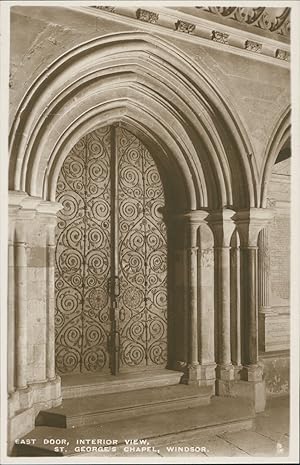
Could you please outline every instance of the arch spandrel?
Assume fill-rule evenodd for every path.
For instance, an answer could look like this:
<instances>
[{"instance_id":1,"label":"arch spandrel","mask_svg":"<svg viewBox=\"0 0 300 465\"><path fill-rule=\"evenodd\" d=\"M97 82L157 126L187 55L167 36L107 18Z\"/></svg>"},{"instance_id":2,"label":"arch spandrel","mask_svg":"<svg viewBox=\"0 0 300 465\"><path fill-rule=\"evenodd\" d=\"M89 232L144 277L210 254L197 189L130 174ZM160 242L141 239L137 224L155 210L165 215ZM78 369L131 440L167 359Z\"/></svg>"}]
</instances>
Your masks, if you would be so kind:
<instances>
[{"instance_id":1,"label":"arch spandrel","mask_svg":"<svg viewBox=\"0 0 300 465\"><path fill-rule=\"evenodd\" d=\"M271 135L266 149L265 154L263 165L262 174L260 182L261 189L260 206L264 208L267 206L267 194L269 182L272 174L272 170L279 152L285 147L289 140L291 136L291 109L289 105L280 116L275 126Z\"/></svg>"}]
</instances>

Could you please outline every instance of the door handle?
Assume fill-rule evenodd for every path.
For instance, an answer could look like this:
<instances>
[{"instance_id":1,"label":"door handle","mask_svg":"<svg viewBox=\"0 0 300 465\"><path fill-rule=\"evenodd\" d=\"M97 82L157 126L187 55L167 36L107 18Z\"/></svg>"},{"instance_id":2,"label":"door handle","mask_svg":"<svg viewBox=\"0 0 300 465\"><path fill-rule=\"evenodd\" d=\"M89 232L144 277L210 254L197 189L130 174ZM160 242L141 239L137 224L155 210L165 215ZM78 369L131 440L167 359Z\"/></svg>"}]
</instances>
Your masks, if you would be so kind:
<instances>
[{"instance_id":1,"label":"door handle","mask_svg":"<svg viewBox=\"0 0 300 465\"><path fill-rule=\"evenodd\" d=\"M120 281L118 276L115 276L108 279L108 291L110 295L114 298L119 296L120 294Z\"/></svg>"},{"instance_id":2,"label":"door handle","mask_svg":"<svg viewBox=\"0 0 300 465\"><path fill-rule=\"evenodd\" d=\"M118 276L115 276L114 279L114 294L117 298L119 296L120 292L120 281Z\"/></svg>"}]
</instances>

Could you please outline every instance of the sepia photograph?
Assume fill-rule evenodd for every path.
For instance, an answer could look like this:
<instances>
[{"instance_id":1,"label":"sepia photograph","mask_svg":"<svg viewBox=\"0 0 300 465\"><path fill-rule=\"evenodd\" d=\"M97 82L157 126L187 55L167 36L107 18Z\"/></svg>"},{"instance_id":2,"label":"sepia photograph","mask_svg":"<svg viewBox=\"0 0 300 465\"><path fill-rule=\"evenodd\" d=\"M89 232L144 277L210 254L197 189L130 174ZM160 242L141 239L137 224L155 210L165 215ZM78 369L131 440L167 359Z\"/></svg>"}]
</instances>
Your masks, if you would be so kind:
<instances>
[{"instance_id":1,"label":"sepia photograph","mask_svg":"<svg viewBox=\"0 0 300 465\"><path fill-rule=\"evenodd\" d=\"M299 255L297 236L299 229L299 122L299 38L300 10L296 1L202 1L3 1L1 7L1 160L1 321L1 464L99 463L299 463Z\"/></svg>"}]
</instances>

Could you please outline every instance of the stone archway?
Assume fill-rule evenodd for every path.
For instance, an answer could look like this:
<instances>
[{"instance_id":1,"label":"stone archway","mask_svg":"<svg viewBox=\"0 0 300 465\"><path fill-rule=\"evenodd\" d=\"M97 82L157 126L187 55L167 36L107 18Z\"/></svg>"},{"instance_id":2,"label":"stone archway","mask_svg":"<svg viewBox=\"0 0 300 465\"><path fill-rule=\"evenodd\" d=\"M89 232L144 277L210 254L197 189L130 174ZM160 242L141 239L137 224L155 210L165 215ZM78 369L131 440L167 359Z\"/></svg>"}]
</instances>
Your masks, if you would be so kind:
<instances>
[{"instance_id":1,"label":"stone archway","mask_svg":"<svg viewBox=\"0 0 300 465\"><path fill-rule=\"evenodd\" d=\"M217 88L196 64L165 41L143 33L121 33L92 40L65 53L41 74L25 96L19 108L11 131L10 188L10 269L17 279L10 279L10 332L16 327L18 346L11 348L12 357L17 360L8 377L12 418L21 407L28 410L31 421L44 403L48 408L61 402L60 379L55 372L54 353L54 294L55 230L60 204L55 201L59 173L69 153L77 142L95 129L115 124L123 125L138 138L152 154L162 176L169 179L166 200L172 199L171 208L163 213L170 233L168 239L174 253L169 258L170 304L175 310L168 327L176 337L168 341L168 367L182 371L183 382L214 386L216 378L216 361L219 366L217 375L224 384L234 381L230 348L230 336L226 332L230 318L229 247L234 221L241 229L241 243L246 250L242 279L251 281L245 292L252 327L246 337L247 359L243 360L248 381L261 381L256 374L257 355L252 343L257 328L255 298L256 261L255 246L256 234L264 218L251 208L258 206L256 171L249 156L252 151L239 118ZM209 293L209 320L202 324L207 316L200 305L205 288ZM215 334L223 334L219 354L215 357L214 338ZM27 367L28 351L37 354L31 367ZM222 315L215 330L214 311ZM215 311L213 301L214 291L219 296ZM38 297L34 299L30 291L38 288ZM204 278L207 274L214 282L208 285ZM39 307L39 314L34 316L35 305ZM66 86L71 75L77 77ZM219 267L214 269L214 260L218 260ZM34 324L28 320L29 311ZM117 58L121 65L115 66Z\"/></svg>"}]
</instances>

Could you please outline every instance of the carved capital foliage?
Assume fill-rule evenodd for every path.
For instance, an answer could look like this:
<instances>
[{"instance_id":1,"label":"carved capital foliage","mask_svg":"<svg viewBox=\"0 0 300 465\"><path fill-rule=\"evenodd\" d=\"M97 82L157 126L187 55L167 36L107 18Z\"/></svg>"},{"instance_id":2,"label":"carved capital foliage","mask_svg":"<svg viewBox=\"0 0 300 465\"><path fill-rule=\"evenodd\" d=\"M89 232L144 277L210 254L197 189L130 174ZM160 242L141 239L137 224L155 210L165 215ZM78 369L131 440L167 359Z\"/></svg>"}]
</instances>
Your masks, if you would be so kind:
<instances>
[{"instance_id":1,"label":"carved capital foliage","mask_svg":"<svg viewBox=\"0 0 300 465\"><path fill-rule=\"evenodd\" d=\"M228 44L228 42L229 34L217 31L213 30L215 31L212 31L212 40L220 43L227 44Z\"/></svg>"},{"instance_id":2,"label":"carved capital foliage","mask_svg":"<svg viewBox=\"0 0 300 465\"><path fill-rule=\"evenodd\" d=\"M191 23L186 22L179 20L178 20L175 25L177 31L187 33L191 33L194 31L195 27L195 25Z\"/></svg>"},{"instance_id":3,"label":"carved capital foliage","mask_svg":"<svg viewBox=\"0 0 300 465\"><path fill-rule=\"evenodd\" d=\"M245 49L253 52L260 53L262 49L262 44L254 41L248 40L245 43Z\"/></svg>"},{"instance_id":4,"label":"carved capital foliage","mask_svg":"<svg viewBox=\"0 0 300 465\"><path fill-rule=\"evenodd\" d=\"M285 37L289 37L290 33L290 8L281 8L259 7L195 7L220 16L226 19L233 20L246 25L254 26L263 30L267 30L274 33L279 34Z\"/></svg>"},{"instance_id":5,"label":"carved capital foliage","mask_svg":"<svg viewBox=\"0 0 300 465\"><path fill-rule=\"evenodd\" d=\"M290 53L289 52L285 50L277 49L276 52L276 58L280 59L281 60L289 61L290 57Z\"/></svg>"},{"instance_id":6,"label":"carved capital foliage","mask_svg":"<svg viewBox=\"0 0 300 465\"><path fill-rule=\"evenodd\" d=\"M158 14L147 10L141 9L139 8L136 13L137 20L138 19L144 21L144 22L155 23L158 21L159 17L159 15Z\"/></svg>"}]
</instances>

